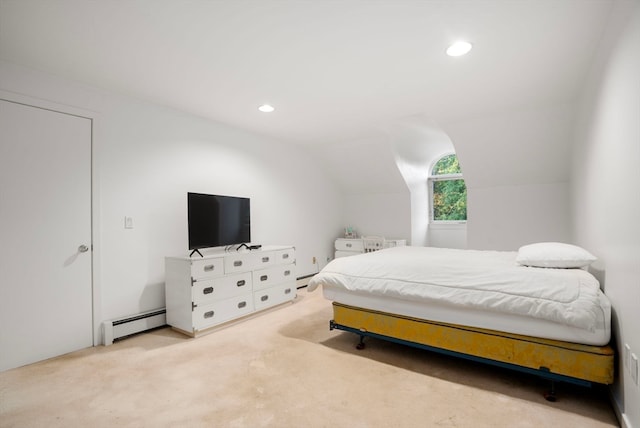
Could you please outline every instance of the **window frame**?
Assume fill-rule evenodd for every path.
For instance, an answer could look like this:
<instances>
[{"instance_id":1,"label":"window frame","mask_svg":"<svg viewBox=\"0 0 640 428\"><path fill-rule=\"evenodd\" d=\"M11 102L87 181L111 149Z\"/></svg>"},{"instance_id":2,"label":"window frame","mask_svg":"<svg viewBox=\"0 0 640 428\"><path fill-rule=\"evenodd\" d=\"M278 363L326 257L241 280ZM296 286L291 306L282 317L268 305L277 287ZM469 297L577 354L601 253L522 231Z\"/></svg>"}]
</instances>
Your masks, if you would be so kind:
<instances>
[{"instance_id":1,"label":"window frame","mask_svg":"<svg viewBox=\"0 0 640 428\"><path fill-rule=\"evenodd\" d=\"M430 168L428 177L429 209L429 225L447 227L445 226L460 225L466 225L468 218L468 210L467 212L467 220L436 220L434 213L435 206L434 201L434 182L439 181L464 180L463 173L441 174L434 175L433 172L437 164L443 159L449 156L458 156L454 151L449 153L446 153L438 157L433 163Z\"/></svg>"}]
</instances>

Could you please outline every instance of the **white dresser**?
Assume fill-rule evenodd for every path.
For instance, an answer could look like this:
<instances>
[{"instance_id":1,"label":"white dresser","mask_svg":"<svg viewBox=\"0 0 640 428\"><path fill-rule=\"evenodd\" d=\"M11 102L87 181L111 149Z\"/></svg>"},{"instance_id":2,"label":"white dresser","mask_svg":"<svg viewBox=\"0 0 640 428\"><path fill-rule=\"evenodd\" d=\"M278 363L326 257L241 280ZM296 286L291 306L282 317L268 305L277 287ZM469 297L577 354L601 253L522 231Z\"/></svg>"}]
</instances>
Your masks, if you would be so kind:
<instances>
[{"instance_id":1,"label":"white dresser","mask_svg":"<svg viewBox=\"0 0 640 428\"><path fill-rule=\"evenodd\" d=\"M165 261L166 283L165 281L167 323L175 329L188 335L195 336L223 323L293 300L296 295L295 248L290 246L267 246L257 250L223 252L206 255L202 258L188 257L166 257Z\"/></svg>"},{"instance_id":2,"label":"white dresser","mask_svg":"<svg viewBox=\"0 0 640 428\"><path fill-rule=\"evenodd\" d=\"M385 239L384 237L374 237L348 238L339 238L335 240L335 258L343 257L370 252L397 246L406 246L406 240L402 239Z\"/></svg>"}]
</instances>

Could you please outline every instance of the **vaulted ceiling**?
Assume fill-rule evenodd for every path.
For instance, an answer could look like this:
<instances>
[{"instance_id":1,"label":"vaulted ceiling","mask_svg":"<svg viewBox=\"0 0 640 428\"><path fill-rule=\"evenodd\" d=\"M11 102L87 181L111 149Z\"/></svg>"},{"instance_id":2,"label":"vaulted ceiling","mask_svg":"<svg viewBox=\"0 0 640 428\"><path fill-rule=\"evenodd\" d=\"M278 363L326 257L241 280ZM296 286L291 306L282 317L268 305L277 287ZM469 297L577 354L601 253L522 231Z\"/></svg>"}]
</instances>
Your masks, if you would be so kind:
<instances>
[{"instance_id":1,"label":"vaulted ceiling","mask_svg":"<svg viewBox=\"0 0 640 428\"><path fill-rule=\"evenodd\" d=\"M515 106L572 99L578 94L603 32L614 0L389 0L369 1L347 0L147 0L113 1L64 0L0 0L0 59L164 105L287 141L308 144L339 142L365 138L401 118L420 114L436 122L468 117ZM448 44L460 38L472 42L473 50L463 58L444 55ZM266 102L276 107L275 113L261 113L256 108Z\"/></svg>"}]
</instances>

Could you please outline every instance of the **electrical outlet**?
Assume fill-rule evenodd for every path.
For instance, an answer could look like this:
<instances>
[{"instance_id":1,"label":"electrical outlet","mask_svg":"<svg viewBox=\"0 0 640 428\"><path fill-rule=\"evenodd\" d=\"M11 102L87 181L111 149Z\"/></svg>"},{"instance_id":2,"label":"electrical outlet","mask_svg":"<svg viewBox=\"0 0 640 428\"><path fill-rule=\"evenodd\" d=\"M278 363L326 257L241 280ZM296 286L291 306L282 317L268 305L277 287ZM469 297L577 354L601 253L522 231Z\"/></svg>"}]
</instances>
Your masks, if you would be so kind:
<instances>
[{"instance_id":1,"label":"electrical outlet","mask_svg":"<svg viewBox=\"0 0 640 428\"><path fill-rule=\"evenodd\" d=\"M625 368L629 369L630 366L629 363L631 351L630 347L628 344L624 344L623 357L623 363Z\"/></svg>"},{"instance_id":2,"label":"electrical outlet","mask_svg":"<svg viewBox=\"0 0 640 428\"><path fill-rule=\"evenodd\" d=\"M638 384L638 359L636 355L632 353L631 355L630 362L630 367L631 377L637 386Z\"/></svg>"}]
</instances>

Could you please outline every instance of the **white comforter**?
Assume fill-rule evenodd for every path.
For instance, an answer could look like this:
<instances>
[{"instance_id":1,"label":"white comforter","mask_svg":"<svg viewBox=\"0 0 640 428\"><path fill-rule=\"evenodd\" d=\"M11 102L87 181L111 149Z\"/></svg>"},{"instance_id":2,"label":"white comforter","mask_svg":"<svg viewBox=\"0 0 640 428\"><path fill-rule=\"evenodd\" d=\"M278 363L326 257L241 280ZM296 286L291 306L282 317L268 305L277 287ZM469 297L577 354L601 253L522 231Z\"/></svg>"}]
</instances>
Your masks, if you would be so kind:
<instances>
[{"instance_id":1,"label":"white comforter","mask_svg":"<svg viewBox=\"0 0 640 428\"><path fill-rule=\"evenodd\" d=\"M335 259L310 280L308 290L313 291L320 285L343 288L356 293L370 293L408 300L421 299L452 305L504 312L544 319L592 331L601 311L598 297L600 293L599 283L590 273L581 269L555 269L527 267L516 264L516 252L462 250L425 247L396 247L376 252Z\"/></svg>"}]
</instances>

